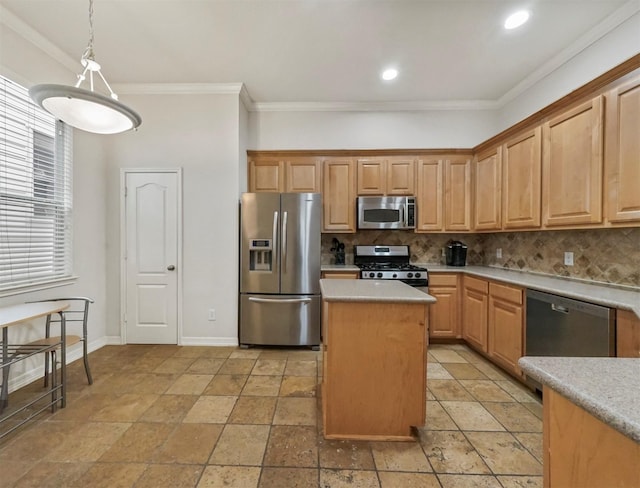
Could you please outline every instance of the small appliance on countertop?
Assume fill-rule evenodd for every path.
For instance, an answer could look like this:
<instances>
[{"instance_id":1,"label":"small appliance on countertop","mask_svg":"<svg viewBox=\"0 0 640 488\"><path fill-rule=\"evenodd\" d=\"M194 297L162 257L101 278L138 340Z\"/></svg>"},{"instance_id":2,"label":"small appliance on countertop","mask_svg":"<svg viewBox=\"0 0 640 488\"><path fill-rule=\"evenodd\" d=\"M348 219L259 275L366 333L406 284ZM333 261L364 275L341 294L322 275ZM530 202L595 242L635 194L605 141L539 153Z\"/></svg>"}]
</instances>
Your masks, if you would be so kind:
<instances>
[{"instance_id":1,"label":"small appliance on countertop","mask_svg":"<svg viewBox=\"0 0 640 488\"><path fill-rule=\"evenodd\" d=\"M332 246L329 250L334 253L335 265L345 265L345 247L344 243L341 243L338 239L334 237L332 241L333 248Z\"/></svg>"},{"instance_id":2,"label":"small appliance on countertop","mask_svg":"<svg viewBox=\"0 0 640 488\"><path fill-rule=\"evenodd\" d=\"M466 266L467 245L459 241L451 241L447 243L445 250L446 260L446 265L451 266Z\"/></svg>"}]
</instances>

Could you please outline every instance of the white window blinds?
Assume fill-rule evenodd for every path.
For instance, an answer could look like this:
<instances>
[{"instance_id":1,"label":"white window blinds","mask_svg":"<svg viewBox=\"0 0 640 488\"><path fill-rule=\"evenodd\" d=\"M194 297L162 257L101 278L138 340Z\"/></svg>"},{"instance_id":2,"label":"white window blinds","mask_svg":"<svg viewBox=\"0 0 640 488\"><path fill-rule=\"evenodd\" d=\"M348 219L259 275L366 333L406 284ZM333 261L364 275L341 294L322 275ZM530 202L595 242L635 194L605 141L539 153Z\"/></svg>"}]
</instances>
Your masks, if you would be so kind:
<instances>
[{"instance_id":1,"label":"white window blinds","mask_svg":"<svg viewBox=\"0 0 640 488\"><path fill-rule=\"evenodd\" d=\"M47 113L30 100L27 89L5 78L0 76L0 291L44 283L72 276L72 132L70 128Z\"/></svg>"}]
</instances>

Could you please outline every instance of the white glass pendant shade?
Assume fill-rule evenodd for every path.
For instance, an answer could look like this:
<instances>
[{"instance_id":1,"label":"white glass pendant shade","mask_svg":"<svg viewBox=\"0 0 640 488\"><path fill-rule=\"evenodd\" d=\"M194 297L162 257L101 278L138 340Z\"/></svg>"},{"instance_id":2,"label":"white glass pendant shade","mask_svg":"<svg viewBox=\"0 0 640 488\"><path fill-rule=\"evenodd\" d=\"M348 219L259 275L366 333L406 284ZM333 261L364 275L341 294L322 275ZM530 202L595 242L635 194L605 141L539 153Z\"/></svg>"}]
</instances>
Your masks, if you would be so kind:
<instances>
[{"instance_id":1,"label":"white glass pendant shade","mask_svg":"<svg viewBox=\"0 0 640 488\"><path fill-rule=\"evenodd\" d=\"M137 128L141 123L140 115L128 107L114 99L88 90L64 85L46 84L33 86L29 91L30 97L44 109L62 121L76 128L93 133L104 134L114 134Z\"/></svg>"}]
</instances>

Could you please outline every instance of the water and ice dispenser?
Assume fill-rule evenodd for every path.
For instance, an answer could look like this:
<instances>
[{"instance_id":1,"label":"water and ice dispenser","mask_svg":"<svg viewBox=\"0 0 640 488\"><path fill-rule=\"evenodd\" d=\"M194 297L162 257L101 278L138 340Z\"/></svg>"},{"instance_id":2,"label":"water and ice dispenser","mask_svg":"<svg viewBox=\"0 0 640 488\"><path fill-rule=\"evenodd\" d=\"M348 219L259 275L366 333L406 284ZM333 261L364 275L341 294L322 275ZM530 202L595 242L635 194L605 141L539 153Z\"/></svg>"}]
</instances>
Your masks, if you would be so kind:
<instances>
[{"instance_id":1,"label":"water and ice dispenser","mask_svg":"<svg viewBox=\"0 0 640 488\"><path fill-rule=\"evenodd\" d=\"M249 247L249 271L272 271L272 256L273 252L271 239L251 239Z\"/></svg>"}]
</instances>

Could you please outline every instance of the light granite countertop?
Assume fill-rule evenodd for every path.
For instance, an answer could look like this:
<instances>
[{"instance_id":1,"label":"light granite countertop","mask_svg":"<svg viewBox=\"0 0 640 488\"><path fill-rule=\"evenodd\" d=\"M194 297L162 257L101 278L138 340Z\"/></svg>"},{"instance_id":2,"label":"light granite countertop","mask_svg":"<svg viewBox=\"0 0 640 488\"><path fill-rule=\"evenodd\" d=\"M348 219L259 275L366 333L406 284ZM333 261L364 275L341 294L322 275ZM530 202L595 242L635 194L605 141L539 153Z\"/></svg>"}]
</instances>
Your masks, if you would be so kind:
<instances>
[{"instance_id":1,"label":"light granite countertop","mask_svg":"<svg viewBox=\"0 0 640 488\"><path fill-rule=\"evenodd\" d=\"M614 358L579 358L557 357L538 357L524 356L518 363L524 372L541 383L551 388L608 425L640 444L640 359Z\"/></svg>"},{"instance_id":2,"label":"light granite countertop","mask_svg":"<svg viewBox=\"0 0 640 488\"><path fill-rule=\"evenodd\" d=\"M481 266L473 266L457 267L438 264L418 264L427 268L430 273L447 272L457 272L494 280L522 287L559 295L566 297L589 302L610 307L633 311L640 318L640 289L636 290L630 287L623 288L601 284L593 284L586 281L549 276L520 271Z\"/></svg>"},{"instance_id":3,"label":"light granite countertop","mask_svg":"<svg viewBox=\"0 0 640 488\"><path fill-rule=\"evenodd\" d=\"M588 281L549 276L534 273L483 266L470 266L458 267L427 263L413 263L428 269L429 273L436 273L451 272L467 274L483 278L490 279L522 287L559 295L600 305L632 311L640 318L640 290L629 287L619 287L603 284L589 283ZM357 266L351 265L322 265L322 271L358 271Z\"/></svg>"},{"instance_id":4,"label":"light granite countertop","mask_svg":"<svg viewBox=\"0 0 640 488\"><path fill-rule=\"evenodd\" d=\"M405 303L435 303L436 299L420 290L395 280L351 280L321 279L320 282L321 291L323 300L330 302L382 302Z\"/></svg>"}]
</instances>

